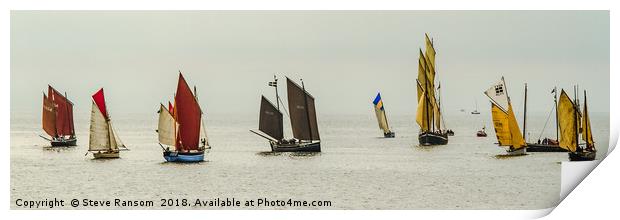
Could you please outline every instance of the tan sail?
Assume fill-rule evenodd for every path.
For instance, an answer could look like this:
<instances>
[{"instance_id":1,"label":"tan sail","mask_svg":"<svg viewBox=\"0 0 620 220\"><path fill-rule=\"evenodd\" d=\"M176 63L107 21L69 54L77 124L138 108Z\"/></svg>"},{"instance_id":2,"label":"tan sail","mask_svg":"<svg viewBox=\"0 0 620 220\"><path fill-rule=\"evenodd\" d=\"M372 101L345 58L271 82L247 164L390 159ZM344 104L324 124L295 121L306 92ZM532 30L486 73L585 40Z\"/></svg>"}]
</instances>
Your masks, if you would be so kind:
<instances>
[{"instance_id":1,"label":"tan sail","mask_svg":"<svg viewBox=\"0 0 620 220\"><path fill-rule=\"evenodd\" d=\"M435 72L434 68L435 52L430 41L427 40L426 53L423 53L421 49L419 52L418 83L417 92L418 90L418 104L424 105L424 107L418 106L418 110L425 111L422 115L422 120L429 120L423 123L426 127L421 127L421 131L428 131L432 130L431 127L438 130L441 128L441 113L435 95L435 85L434 87ZM426 96L424 102L420 102L422 94L423 92ZM425 37L428 40L428 36Z\"/></svg>"},{"instance_id":2,"label":"tan sail","mask_svg":"<svg viewBox=\"0 0 620 220\"><path fill-rule=\"evenodd\" d=\"M175 136L176 128L177 124L170 112L162 105L160 104L159 116L158 127L158 138L160 143L166 145L175 146L176 134Z\"/></svg>"},{"instance_id":3,"label":"tan sail","mask_svg":"<svg viewBox=\"0 0 620 220\"><path fill-rule=\"evenodd\" d=\"M204 147L207 147L208 149L208 137L206 131L206 127L204 122L201 117L200 137L200 140L201 142L204 141ZM202 142L200 145L201 146L203 146Z\"/></svg>"},{"instance_id":4,"label":"tan sail","mask_svg":"<svg viewBox=\"0 0 620 220\"><path fill-rule=\"evenodd\" d=\"M575 153L577 146L577 137L578 127L577 123L578 119L578 113L576 113L576 109L573 102L562 89L558 105L558 118L560 133L560 141L559 145L563 148Z\"/></svg>"},{"instance_id":5,"label":"tan sail","mask_svg":"<svg viewBox=\"0 0 620 220\"><path fill-rule=\"evenodd\" d=\"M106 119L97 106L94 101L92 103L90 125L89 150L90 151L106 151L110 149L110 132L109 125Z\"/></svg>"},{"instance_id":6,"label":"tan sail","mask_svg":"<svg viewBox=\"0 0 620 220\"><path fill-rule=\"evenodd\" d=\"M581 124L583 128L582 129L582 138L586 143L586 147L590 148L594 146L594 142L592 134L592 131L590 123L589 114L587 106L587 97L585 97L585 90L584 92L584 104L583 115Z\"/></svg>"},{"instance_id":7,"label":"tan sail","mask_svg":"<svg viewBox=\"0 0 620 220\"><path fill-rule=\"evenodd\" d=\"M427 118L428 116L427 112L427 108L425 108L426 99L426 95L424 91L419 102L418 101L418 105L416 113L416 121L420 127L422 131L428 131L429 127Z\"/></svg>"},{"instance_id":8,"label":"tan sail","mask_svg":"<svg viewBox=\"0 0 620 220\"><path fill-rule=\"evenodd\" d=\"M418 103L426 87L426 75L425 60L420 50L419 66L418 68L418 72L417 85L418 83L417 90L417 97Z\"/></svg>"},{"instance_id":9,"label":"tan sail","mask_svg":"<svg viewBox=\"0 0 620 220\"><path fill-rule=\"evenodd\" d=\"M425 39L426 51L425 55L429 63L428 63L433 71L434 73L435 64L435 60L436 52L433 45L432 41L429 39L428 34L425 34Z\"/></svg>"},{"instance_id":10,"label":"tan sail","mask_svg":"<svg viewBox=\"0 0 620 220\"><path fill-rule=\"evenodd\" d=\"M374 104L374 108L379 126L381 130L383 130L384 133L389 133L390 131L387 123L387 119L385 113L385 112L375 105Z\"/></svg>"}]
</instances>

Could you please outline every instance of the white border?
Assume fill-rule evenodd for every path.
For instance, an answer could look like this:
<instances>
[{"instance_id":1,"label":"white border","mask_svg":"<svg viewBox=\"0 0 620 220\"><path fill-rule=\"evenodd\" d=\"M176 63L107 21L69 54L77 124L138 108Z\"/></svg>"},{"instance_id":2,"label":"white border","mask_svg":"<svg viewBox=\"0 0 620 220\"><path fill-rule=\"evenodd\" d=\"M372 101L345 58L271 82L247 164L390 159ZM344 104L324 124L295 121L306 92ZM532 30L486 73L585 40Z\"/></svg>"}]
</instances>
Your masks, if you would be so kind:
<instances>
[{"instance_id":1,"label":"white border","mask_svg":"<svg viewBox=\"0 0 620 220\"><path fill-rule=\"evenodd\" d=\"M67 0L55 1L35 0L15 1L17 0L0 1L3 10L0 13L0 27L2 31L0 38L0 48L3 48L0 63L2 70L1 90L2 100L10 100L10 70L9 65L10 49L10 10L175 10L303 10L452 10L456 9L463 10L479 9L488 10L559 10L613 10L610 14L611 39L617 38L615 25L617 18L614 14L612 2L599 0L579 1L575 0L561 1L523 0L499 1L484 0L466 1L452 0L414 1L397 0L379 1L362 0L354 1L317 0L297 1L273 0L259 1L246 0L210 1L206 2L196 1L151 1L147 0L125 1L107 1L103 0L89 1ZM2 156L2 184L6 190L0 190L3 198L0 204L6 211L2 213L3 219L105 219L118 215L130 218L166 219L179 218L179 214L183 213L183 218L224 218L265 219L290 219L343 218L359 218L363 219L420 217L425 218L473 218L477 219L534 218L543 216L552 210L516 211L437 211L433 210L425 211L255 211L104 211L22 211L16 210L8 211L10 204L9 175L10 155L5 150ZM550 218L573 218L580 214L585 217L605 217L614 215L613 205L619 194L617 189L618 181L616 170L619 165L618 156L612 154L607 160L603 161L597 169L576 188L552 214ZM613 86L619 84L615 74L610 74L610 110L611 130L610 151L614 148L618 138L618 118L613 113L618 111L618 104L613 98L619 91ZM9 147L10 123L1 123L0 133L4 148ZM5 106L0 109L0 120L6 122L10 121L10 107ZM617 45L610 41L610 60L615 60ZM616 69L614 62L610 62L610 72L614 73ZM581 214L576 210L584 210Z\"/></svg>"}]
</instances>

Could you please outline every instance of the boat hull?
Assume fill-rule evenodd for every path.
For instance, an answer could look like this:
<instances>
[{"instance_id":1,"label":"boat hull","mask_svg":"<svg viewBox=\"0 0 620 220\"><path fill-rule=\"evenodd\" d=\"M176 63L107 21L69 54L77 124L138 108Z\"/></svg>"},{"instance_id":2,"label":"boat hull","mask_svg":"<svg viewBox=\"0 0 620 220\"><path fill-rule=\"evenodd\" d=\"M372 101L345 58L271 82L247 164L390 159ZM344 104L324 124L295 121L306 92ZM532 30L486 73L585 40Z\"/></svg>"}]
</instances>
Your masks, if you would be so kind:
<instances>
[{"instance_id":1,"label":"boat hull","mask_svg":"<svg viewBox=\"0 0 620 220\"><path fill-rule=\"evenodd\" d=\"M448 136L446 133L438 134L440 133L428 132L423 132L421 133L420 133L418 138L419 140L419 144L422 145L426 146L435 145L446 145L448 142Z\"/></svg>"},{"instance_id":2,"label":"boat hull","mask_svg":"<svg viewBox=\"0 0 620 220\"><path fill-rule=\"evenodd\" d=\"M320 144L320 140L319 142L303 143L283 144L272 142L271 143L272 152L321 152Z\"/></svg>"},{"instance_id":3,"label":"boat hull","mask_svg":"<svg viewBox=\"0 0 620 220\"><path fill-rule=\"evenodd\" d=\"M507 154L507 155L511 156L515 156L526 155L526 147L521 147L523 148L515 149L517 150L511 149L506 150Z\"/></svg>"},{"instance_id":4,"label":"boat hull","mask_svg":"<svg viewBox=\"0 0 620 220\"><path fill-rule=\"evenodd\" d=\"M95 159L106 159L119 158L120 156L119 152L117 151L107 151L105 152L94 152L93 154Z\"/></svg>"},{"instance_id":5,"label":"boat hull","mask_svg":"<svg viewBox=\"0 0 620 220\"><path fill-rule=\"evenodd\" d=\"M204 151L192 152L188 152L168 151L164 151L163 154L164 157L167 162L192 163L205 161L204 160Z\"/></svg>"},{"instance_id":6,"label":"boat hull","mask_svg":"<svg viewBox=\"0 0 620 220\"><path fill-rule=\"evenodd\" d=\"M395 132L389 131L391 132L385 133L384 134L384 138L394 138L395 136Z\"/></svg>"},{"instance_id":7,"label":"boat hull","mask_svg":"<svg viewBox=\"0 0 620 220\"><path fill-rule=\"evenodd\" d=\"M562 148L557 145L542 144L538 144L528 143L527 146L527 151L530 152L568 152L568 150Z\"/></svg>"},{"instance_id":8,"label":"boat hull","mask_svg":"<svg viewBox=\"0 0 620 220\"><path fill-rule=\"evenodd\" d=\"M570 162L571 161L590 161L595 160L596 156L596 151L584 151L580 152L570 152L568 153Z\"/></svg>"},{"instance_id":9,"label":"boat hull","mask_svg":"<svg viewBox=\"0 0 620 220\"><path fill-rule=\"evenodd\" d=\"M50 141L52 147L63 147L72 146L76 146L77 140L76 138L70 138L68 139L57 139Z\"/></svg>"},{"instance_id":10,"label":"boat hull","mask_svg":"<svg viewBox=\"0 0 620 220\"><path fill-rule=\"evenodd\" d=\"M487 137L487 134L484 132L478 131L480 132L477 132L476 136L479 137Z\"/></svg>"}]
</instances>

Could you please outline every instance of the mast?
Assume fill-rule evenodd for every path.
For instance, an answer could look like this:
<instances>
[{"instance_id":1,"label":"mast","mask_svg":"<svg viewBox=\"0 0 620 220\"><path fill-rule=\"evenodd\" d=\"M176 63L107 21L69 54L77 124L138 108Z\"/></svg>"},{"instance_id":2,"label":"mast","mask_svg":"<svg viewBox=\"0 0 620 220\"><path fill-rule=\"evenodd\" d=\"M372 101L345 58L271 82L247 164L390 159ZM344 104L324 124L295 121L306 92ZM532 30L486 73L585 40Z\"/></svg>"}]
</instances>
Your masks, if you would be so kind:
<instances>
[{"instance_id":1,"label":"mast","mask_svg":"<svg viewBox=\"0 0 620 220\"><path fill-rule=\"evenodd\" d=\"M310 142L312 142L313 137L312 134L312 130L311 123L308 106L306 90L305 89L303 79L300 79L302 85L302 89L304 93L304 103L305 107L309 131Z\"/></svg>"},{"instance_id":2,"label":"mast","mask_svg":"<svg viewBox=\"0 0 620 220\"><path fill-rule=\"evenodd\" d=\"M527 104L527 83L525 83L525 87L524 106L523 125L523 136L526 141L526 122Z\"/></svg>"},{"instance_id":3,"label":"mast","mask_svg":"<svg viewBox=\"0 0 620 220\"><path fill-rule=\"evenodd\" d=\"M388 129L389 131L389 126L386 113L385 107L383 105L383 116L385 120L386 124L386 126Z\"/></svg>"},{"instance_id":4,"label":"mast","mask_svg":"<svg viewBox=\"0 0 620 220\"><path fill-rule=\"evenodd\" d=\"M441 115L442 117L441 110L441 90L440 92L441 85L439 81L438 86L438 94L439 98L438 103L438 111L439 113L437 117L440 117L436 120L439 120L438 126L439 131L441 131Z\"/></svg>"},{"instance_id":5,"label":"mast","mask_svg":"<svg viewBox=\"0 0 620 220\"><path fill-rule=\"evenodd\" d=\"M71 103L68 98L67 92L65 90L65 99L67 104L65 106L66 111L68 116L67 119L71 131L71 135L72 137L75 133L74 131L72 117L73 119L72 111L70 112L68 107L69 103Z\"/></svg>"},{"instance_id":6,"label":"mast","mask_svg":"<svg viewBox=\"0 0 620 220\"><path fill-rule=\"evenodd\" d=\"M274 80L273 84L271 83L269 84L275 88L276 97L276 101L278 112L279 110L279 98L277 86L277 82L278 80L275 74L274 75Z\"/></svg>"},{"instance_id":7,"label":"mast","mask_svg":"<svg viewBox=\"0 0 620 220\"><path fill-rule=\"evenodd\" d=\"M428 94L428 78L429 77L425 76L425 90L426 92L424 93L425 97L425 101L424 105L426 116L427 127L428 131L431 131L430 126L431 126L429 120L430 119L428 111L428 101L429 103Z\"/></svg>"},{"instance_id":8,"label":"mast","mask_svg":"<svg viewBox=\"0 0 620 220\"><path fill-rule=\"evenodd\" d=\"M578 107L577 90L577 86L574 86L575 102L573 105L574 112L574 116L575 122L574 121L575 133L575 138L576 150L580 152L581 152L581 150L579 146L579 134L578 119L579 121L578 114L578 110L579 112L577 105Z\"/></svg>"},{"instance_id":9,"label":"mast","mask_svg":"<svg viewBox=\"0 0 620 220\"><path fill-rule=\"evenodd\" d=\"M586 118L586 120L584 120L584 125L582 125L584 129L584 131L585 139L584 137L586 144L586 149L588 149L590 148L589 144L588 133L588 128L589 118ZM589 117L589 116L586 111L587 111L587 99L586 92L584 89L584 117Z\"/></svg>"},{"instance_id":10,"label":"mast","mask_svg":"<svg viewBox=\"0 0 620 220\"><path fill-rule=\"evenodd\" d=\"M559 119L558 112L557 93L557 87L554 87L554 104L556 120L556 140L559 141L559 124L558 117Z\"/></svg>"}]
</instances>

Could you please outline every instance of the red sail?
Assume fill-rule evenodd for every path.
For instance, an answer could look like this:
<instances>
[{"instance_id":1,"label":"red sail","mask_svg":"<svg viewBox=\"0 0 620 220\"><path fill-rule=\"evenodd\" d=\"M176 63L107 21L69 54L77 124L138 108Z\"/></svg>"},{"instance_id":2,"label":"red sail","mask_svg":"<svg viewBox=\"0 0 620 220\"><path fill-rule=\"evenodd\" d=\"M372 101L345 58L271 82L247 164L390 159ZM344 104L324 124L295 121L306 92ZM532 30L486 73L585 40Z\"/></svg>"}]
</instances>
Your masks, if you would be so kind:
<instances>
[{"instance_id":1,"label":"red sail","mask_svg":"<svg viewBox=\"0 0 620 220\"><path fill-rule=\"evenodd\" d=\"M48 95L53 103L56 110L56 130L58 135L61 136L70 135L74 135L73 127L73 104L68 100L61 94L49 85L48 90Z\"/></svg>"},{"instance_id":2,"label":"red sail","mask_svg":"<svg viewBox=\"0 0 620 220\"><path fill-rule=\"evenodd\" d=\"M102 88L93 95L92 96L93 99L100 111L103 115L105 119L109 119L109 117L107 111L105 100L103 88Z\"/></svg>"},{"instance_id":3,"label":"red sail","mask_svg":"<svg viewBox=\"0 0 620 220\"><path fill-rule=\"evenodd\" d=\"M196 99L190 88L181 74L180 73L175 100L174 111L176 120L179 124L179 128L176 148L184 150L197 150L199 145L200 124L201 116L201 111Z\"/></svg>"},{"instance_id":4,"label":"red sail","mask_svg":"<svg viewBox=\"0 0 620 220\"><path fill-rule=\"evenodd\" d=\"M49 135L53 137L57 137L56 128L56 114L54 108L53 102L44 94L43 95L43 105L42 122L42 126L44 131Z\"/></svg>"},{"instance_id":5,"label":"red sail","mask_svg":"<svg viewBox=\"0 0 620 220\"><path fill-rule=\"evenodd\" d=\"M171 112L172 114L173 110L173 106L171 102L169 100L168 105L169 110L168 108L169 112Z\"/></svg>"}]
</instances>

